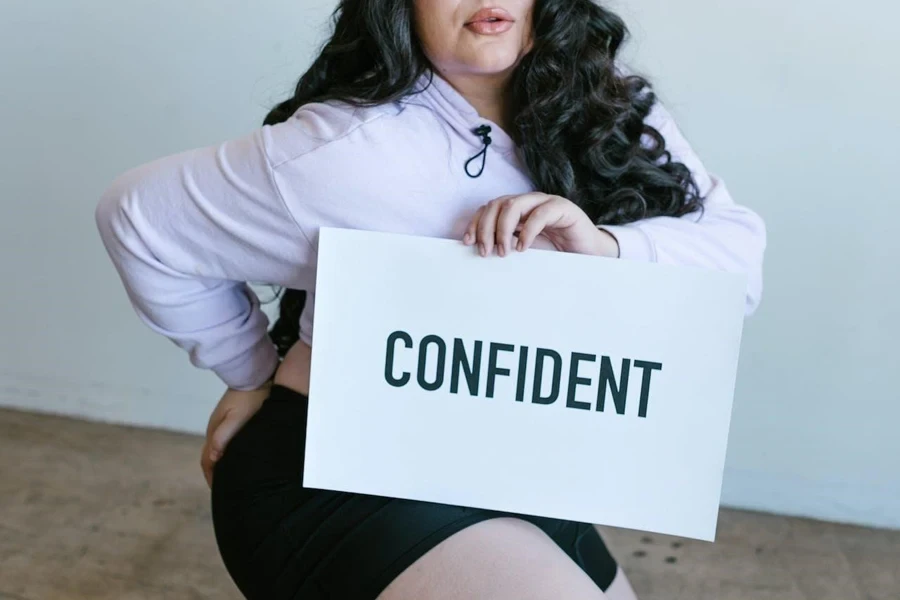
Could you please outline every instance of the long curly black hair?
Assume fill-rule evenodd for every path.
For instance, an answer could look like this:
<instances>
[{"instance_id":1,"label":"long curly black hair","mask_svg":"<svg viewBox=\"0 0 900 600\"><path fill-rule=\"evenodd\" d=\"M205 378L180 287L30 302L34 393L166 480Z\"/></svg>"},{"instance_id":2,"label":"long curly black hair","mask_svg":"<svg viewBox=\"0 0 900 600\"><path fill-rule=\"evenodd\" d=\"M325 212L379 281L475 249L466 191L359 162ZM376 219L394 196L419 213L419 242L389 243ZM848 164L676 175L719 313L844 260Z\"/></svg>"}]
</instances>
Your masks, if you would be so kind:
<instances>
[{"instance_id":1,"label":"long curly black hair","mask_svg":"<svg viewBox=\"0 0 900 600\"><path fill-rule=\"evenodd\" d=\"M512 134L537 190L567 198L581 207L596 224L619 225L654 216L682 216L702 208L702 198L687 166L671 159L661 133L644 122L656 100L649 82L641 76L621 74L615 59L629 31L620 17L591 0L535 0L533 16L533 47L517 67L511 83ZM333 34L307 72L300 78L292 97L278 104L263 121L267 126L288 120L302 106L311 102L341 101L365 107L394 101L413 93L417 80L431 69L414 31L413 0L342 0L333 15ZM302 290L286 290L281 297L280 315L269 335L282 357L299 338L299 319L306 297Z\"/></svg>"}]
</instances>

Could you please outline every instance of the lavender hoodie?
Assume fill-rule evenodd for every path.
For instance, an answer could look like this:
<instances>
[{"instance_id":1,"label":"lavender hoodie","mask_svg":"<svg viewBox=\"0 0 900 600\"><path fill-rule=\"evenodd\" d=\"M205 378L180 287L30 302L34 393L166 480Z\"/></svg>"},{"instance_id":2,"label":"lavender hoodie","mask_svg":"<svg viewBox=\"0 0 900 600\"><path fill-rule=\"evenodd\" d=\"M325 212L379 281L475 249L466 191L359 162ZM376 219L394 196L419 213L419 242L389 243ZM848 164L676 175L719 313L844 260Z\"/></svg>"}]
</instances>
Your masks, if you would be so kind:
<instances>
[{"instance_id":1,"label":"lavender hoodie","mask_svg":"<svg viewBox=\"0 0 900 600\"><path fill-rule=\"evenodd\" d=\"M186 350L195 366L212 370L232 389L255 389L273 373L279 359L267 337L268 322L247 282L274 284L310 292L301 320L301 339L311 344L315 297L316 250L319 227L327 226L459 239L477 208L498 196L534 192L534 186L511 138L495 124L481 118L470 104L445 81L438 77L424 91L400 101L370 108L358 108L335 102L305 105L286 123L260 128L239 139L163 158L129 171L117 178L103 195L95 214L102 240L142 321ZM624 226L604 226L619 242L622 259L702 267L748 274L746 309L750 315L761 300L765 225L753 211L735 204L722 181L708 173L665 109L657 104L647 121L661 132L674 159L689 166L705 200L705 211L680 218L655 217ZM484 147L473 129L483 124L491 125L493 143L488 149L482 174L475 179L466 174L465 164ZM479 158L469 169L477 172L482 164Z\"/></svg>"}]
</instances>

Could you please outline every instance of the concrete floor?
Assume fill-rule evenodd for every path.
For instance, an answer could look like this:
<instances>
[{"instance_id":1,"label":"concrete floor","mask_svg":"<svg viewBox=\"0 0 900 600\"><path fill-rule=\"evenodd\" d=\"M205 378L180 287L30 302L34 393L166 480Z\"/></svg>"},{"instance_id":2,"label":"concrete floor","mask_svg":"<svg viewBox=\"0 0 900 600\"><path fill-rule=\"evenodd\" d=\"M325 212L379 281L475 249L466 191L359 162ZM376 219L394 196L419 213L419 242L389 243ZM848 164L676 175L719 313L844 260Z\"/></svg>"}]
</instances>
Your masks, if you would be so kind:
<instances>
[{"instance_id":1,"label":"concrete floor","mask_svg":"<svg viewBox=\"0 0 900 600\"><path fill-rule=\"evenodd\" d=\"M199 439L191 436L111 426L0 409L0 600L240 599L218 558L212 531L207 490L198 467ZM605 528L605 537L629 574L642 600L900 600L900 532L881 531L727 510L723 511L716 545Z\"/></svg>"}]
</instances>

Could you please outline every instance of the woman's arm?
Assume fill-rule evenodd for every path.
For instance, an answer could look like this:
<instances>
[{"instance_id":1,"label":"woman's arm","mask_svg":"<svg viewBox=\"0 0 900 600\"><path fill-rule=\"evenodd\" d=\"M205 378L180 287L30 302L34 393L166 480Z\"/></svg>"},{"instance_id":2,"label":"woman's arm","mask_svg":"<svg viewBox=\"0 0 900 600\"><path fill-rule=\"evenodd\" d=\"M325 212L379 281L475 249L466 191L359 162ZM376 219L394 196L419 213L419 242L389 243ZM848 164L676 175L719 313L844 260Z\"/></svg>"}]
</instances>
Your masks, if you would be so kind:
<instances>
[{"instance_id":1,"label":"woman's arm","mask_svg":"<svg viewBox=\"0 0 900 600\"><path fill-rule=\"evenodd\" d=\"M766 229L763 220L753 211L734 202L723 182L708 172L679 129L668 111L657 103L647 121L662 134L673 160L684 163L691 171L705 201L703 211L682 217L656 217L621 226L604 226L603 229L615 237L619 244L621 258L657 262L667 264L702 267L745 274L749 277L746 299L746 313L751 314L759 304L762 292L762 270L766 239Z\"/></svg>"},{"instance_id":2,"label":"woman's arm","mask_svg":"<svg viewBox=\"0 0 900 600\"><path fill-rule=\"evenodd\" d=\"M277 365L277 355L267 336L268 321L255 295L244 282L258 282L308 289L314 282L315 251L285 204L276 185L266 149L273 128L262 128L243 138L157 160L121 175L107 190L96 208L96 221L105 246L120 275L136 312L150 327L189 352L193 365L212 370L232 389L255 390L270 378Z\"/></svg>"}]
</instances>

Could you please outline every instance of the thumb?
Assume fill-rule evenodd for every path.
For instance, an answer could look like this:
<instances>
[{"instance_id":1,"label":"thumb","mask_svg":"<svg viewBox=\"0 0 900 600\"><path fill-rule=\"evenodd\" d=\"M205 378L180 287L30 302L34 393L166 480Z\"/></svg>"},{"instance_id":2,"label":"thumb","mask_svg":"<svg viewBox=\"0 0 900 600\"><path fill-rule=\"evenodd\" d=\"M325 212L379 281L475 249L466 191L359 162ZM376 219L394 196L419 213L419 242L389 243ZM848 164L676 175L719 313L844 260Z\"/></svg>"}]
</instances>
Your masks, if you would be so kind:
<instances>
[{"instance_id":1,"label":"thumb","mask_svg":"<svg viewBox=\"0 0 900 600\"><path fill-rule=\"evenodd\" d=\"M209 439L209 447L210 459L214 462L218 461L224 453L229 442L247 421L250 415L239 412L229 411L215 429L212 435Z\"/></svg>"}]
</instances>

